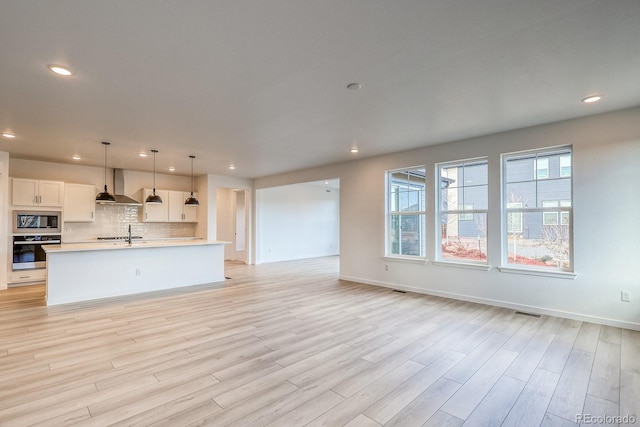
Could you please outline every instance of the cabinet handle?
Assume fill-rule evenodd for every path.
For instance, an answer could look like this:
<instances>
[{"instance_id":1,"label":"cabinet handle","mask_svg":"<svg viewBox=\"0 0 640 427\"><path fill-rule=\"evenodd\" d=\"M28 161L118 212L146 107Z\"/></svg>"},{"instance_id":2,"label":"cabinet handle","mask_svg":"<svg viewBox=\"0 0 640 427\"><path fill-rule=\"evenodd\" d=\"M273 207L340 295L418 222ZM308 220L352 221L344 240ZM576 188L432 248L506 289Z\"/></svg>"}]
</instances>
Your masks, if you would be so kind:
<instances>
[{"instance_id":1,"label":"cabinet handle","mask_svg":"<svg viewBox=\"0 0 640 427\"><path fill-rule=\"evenodd\" d=\"M30 276L19 276L19 279L26 279L30 278Z\"/></svg>"},{"instance_id":2,"label":"cabinet handle","mask_svg":"<svg viewBox=\"0 0 640 427\"><path fill-rule=\"evenodd\" d=\"M94 212L91 212L91 217L93 220L94 216Z\"/></svg>"}]
</instances>

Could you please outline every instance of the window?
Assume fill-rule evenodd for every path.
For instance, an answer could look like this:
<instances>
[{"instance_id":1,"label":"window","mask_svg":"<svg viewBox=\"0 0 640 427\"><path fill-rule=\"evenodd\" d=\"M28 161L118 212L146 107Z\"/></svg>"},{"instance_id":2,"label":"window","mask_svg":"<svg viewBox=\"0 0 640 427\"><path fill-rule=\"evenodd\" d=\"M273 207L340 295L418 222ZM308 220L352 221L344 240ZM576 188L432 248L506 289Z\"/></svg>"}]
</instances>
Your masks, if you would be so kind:
<instances>
[{"instance_id":1,"label":"window","mask_svg":"<svg viewBox=\"0 0 640 427\"><path fill-rule=\"evenodd\" d=\"M563 177L570 177L571 175L571 156L560 156L559 160L560 172L560 176Z\"/></svg>"},{"instance_id":2,"label":"window","mask_svg":"<svg viewBox=\"0 0 640 427\"><path fill-rule=\"evenodd\" d=\"M523 233L523 222L522 220L523 216L522 212L517 211L508 213L508 222L507 227L508 233L514 234L515 233ZM507 208L510 209L518 208L522 208L522 202L512 202L507 204Z\"/></svg>"},{"instance_id":3,"label":"window","mask_svg":"<svg viewBox=\"0 0 640 427\"><path fill-rule=\"evenodd\" d=\"M486 159L464 161L439 164L438 169L439 182L438 201L438 211L440 239L437 252L439 260L448 261L459 261L481 263L487 263L487 233L488 193L488 164Z\"/></svg>"},{"instance_id":4,"label":"window","mask_svg":"<svg viewBox=\"0 0 640 427\"><path fill-rule=\"evenodd\" d=\"M460 214L459 217L460 221L472 221L474 218L474 214L470 213L468 214ZM462 204L461 207L462 210L473 210L473 204Z\"/></svg>"},{"instance_id":5,"label":"window","mask_svg":"<svg viewBox=\"0 0 640 427\"><path fill-rule=\"evenodd\" d=\"M543 225L558 225L558 211L554 211L550 212L546 210L543 214ZM542 203L545 208L549 207L553 208L558 207L558 201L543 201Z\"/></svg>"},{"instance_id":6,"label":"window","mask_svg":"<svg viewBox=\"0 0 640 427\"><path fill-rule=\"evenodd\" d=\"M573 267L572 230L572 205L571 148L563 148L534 152L516 153L503 155L503 252L503 264L523 268L572 271Z\"/></svg>"},{"instance_id":7,"label":"window","mask_svg":"<svg viewBox=\"0 0 640 427\"><path fill-rule=\"evenodd\" d=\"M388 205L387 238L387 255L424 257L426 240L425 234L426 222L425 167L415 167L415 168L391 171L387 172L387 201Z\"/></svg>"},{"instance_id":8,"label":"window","mask_svg":"<svg viewBox=\"0 0 640 427\"><path fill-rule=\"evenodd\" d=\"M539 158L535 160L536 168L536 179L544 179L549 178L549 159L547 158Z\"/></svg>"}]
</instances>

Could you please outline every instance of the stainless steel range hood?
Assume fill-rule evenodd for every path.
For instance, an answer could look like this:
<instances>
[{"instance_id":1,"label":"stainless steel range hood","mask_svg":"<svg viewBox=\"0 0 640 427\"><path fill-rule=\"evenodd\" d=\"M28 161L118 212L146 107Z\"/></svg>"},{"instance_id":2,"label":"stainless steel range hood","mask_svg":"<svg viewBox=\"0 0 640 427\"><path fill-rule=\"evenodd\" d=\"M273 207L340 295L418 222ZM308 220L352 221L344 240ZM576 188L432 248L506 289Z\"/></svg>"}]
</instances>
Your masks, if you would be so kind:
<instances>
[{"instance_id":1,"label":"stainless steel range hood","mask_svg":"<svg viewBox=\"0 0 640 427\"><path fill-rule=\"evenodd\" d=\"M124 177L124 171L121 169L115 169L115 167L113 171L114 179L114 193L115 202L101 202L97 201L96 204L116 205L142 206L142 203L128 196L124 195L124 186L125 182Z\"/></svg>"}]
</instances>

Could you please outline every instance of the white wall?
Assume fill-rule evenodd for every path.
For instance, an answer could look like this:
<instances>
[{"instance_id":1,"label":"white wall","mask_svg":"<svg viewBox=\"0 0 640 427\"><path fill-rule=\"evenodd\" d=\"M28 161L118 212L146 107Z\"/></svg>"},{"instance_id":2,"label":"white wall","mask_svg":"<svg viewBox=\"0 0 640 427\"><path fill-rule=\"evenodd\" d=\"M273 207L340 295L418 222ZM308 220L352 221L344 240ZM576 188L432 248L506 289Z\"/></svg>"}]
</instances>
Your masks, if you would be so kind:
<instances>
[{"instance_id":1,"label":"white wall","mask_svg":"<svg viewBox=\"0 0 640 427\"><path fill-rule=\"evenodd\" d=\"M0 290L7 288L8 273L8 269L11 262L8 243L9 239L9 190L9 154L5 152L0 152Z\"/></svg>"},{"instance_id":2,"label":"white wall","mask_svg":"<svg viewBox=\"0 0 640 427\"><path fill-rule=\"evenodd\" d=\"M367 159L273 176L255 180L256 189L335 176L340 178L342 195L340 211L341 277L360 282L445 296L636 329L640 329L640 223L640 107L605 114L522 129ZM471 158L487 155L489 162L489 196L490 200L488 250L489 272L435 265L431 262L414 264L385 260L385 171L424 163L429 171L439 162ZM500 236L496 230L500 230L500 153L571 144L573 149L575 268L578 275L574 280L499 272L496 267L500 265ZM429 226L427 259L434 260L436 248L433 226ZM631 302L621 302L620 290L631 292ZM430 210L427 224L435 224L435 214ZM434 200L434 189L430 186L429 200Z\"/></svg>"},{"instance_id":3,"label":"white wall","mask_svg":"<svg viewBox=\"0 0 640 427\"><path fill-rule=\"evenodd\" d=\"M235 215L235 230L236 234L235 239L235 243L236 259L237 257L237 253L244 252L245 250L246 231L247 227L246 220L246 190L235 190L234 192L235 208L236 206Z\"/></svg>"},{"instance_id":4,"label":"white wall","mask_svg":"<svg viewBox=\"0 0 640 427\"><path fill-rule=\"evenodd\" d=\"M257 192L258 214L257 218L258 224L259 262L269 262L335 255L340 253L340 190L333 189L328 192L326 188L307 184L298 184L287 186L262 189Z\"/></svg>"},{"instance_id":5,"label":"white wall","mask_svg":"<svg viewBox=\"0 0 640 427\"><path fill-rule=\"evenodd\" d=\"M216 224L217 232L217 239L230 242L234 242L234 202L235 202L233 189L227 188L222 188L218 187L216 190L217 220ZM224 260L234 260L235 251L232 244L226 244L224 250Z\"/></svg>"},{"instance_id":6,"label":"white wall","mask_svg":"<svg viewBox=\"0 0 640 427\"><path fill-rule=\"evenodd\" d=\"M217 189L219 188L247 190L251 198L253 186L253 180L231 176L207 175L198 177L197 176L195 185L200 203L200 219L196 231L196 235L211 240L231 241L218 236L218 212L219 208L226 209L226 202L218 203L217 198ZM253 246L252 234L246 236L247 247ZM253 263L253 253L247 255L246 262L250 264ZM249 214L248 221L251 222L253 216L249 205Z\"/></svg>"}]
</instances>

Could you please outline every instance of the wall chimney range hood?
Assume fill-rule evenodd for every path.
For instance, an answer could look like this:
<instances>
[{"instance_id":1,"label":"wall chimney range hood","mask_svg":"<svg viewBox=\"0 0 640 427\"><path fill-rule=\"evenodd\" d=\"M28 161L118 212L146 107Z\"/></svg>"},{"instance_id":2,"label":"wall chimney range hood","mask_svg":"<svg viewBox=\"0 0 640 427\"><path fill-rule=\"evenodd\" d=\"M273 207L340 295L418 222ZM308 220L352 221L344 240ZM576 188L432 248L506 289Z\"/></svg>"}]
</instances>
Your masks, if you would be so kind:
<instances>
[{"instance_id":1,"label":"wall chimney range hood","mask_svg":"<svg viewBox=\"0 0 640 427\"><path fill-rule=\"evenodd\" d=\"M112 205L142 206L142 203L128 196L124 195L124 171L120 169L113 168L114 184L114 194L115 202L106 202L96 201L97 204Z\"/></svg>"}]
</instances>

